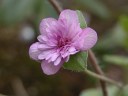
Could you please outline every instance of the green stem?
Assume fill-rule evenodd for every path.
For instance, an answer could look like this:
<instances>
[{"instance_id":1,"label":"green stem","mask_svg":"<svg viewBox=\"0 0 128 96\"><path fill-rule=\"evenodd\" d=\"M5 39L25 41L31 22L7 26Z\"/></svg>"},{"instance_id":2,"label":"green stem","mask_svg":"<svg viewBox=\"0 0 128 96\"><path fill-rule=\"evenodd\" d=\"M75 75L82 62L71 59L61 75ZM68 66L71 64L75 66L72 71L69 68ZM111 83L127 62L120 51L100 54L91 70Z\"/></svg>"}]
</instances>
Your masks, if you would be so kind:
<instances>
[{"instance_id":1,"label":"green stem","mask_svg":"<svg viewBox=\"0 0 128 96\"><path fill-rule=\"evenodd\" d=\"M102 75L99 75L86 69L85 68L85 73L91 76L99 79L105 81L109 83L111 83L121 88L123 87L122 84L115 81L106 77Z\"/></svg>"}]
</instances>

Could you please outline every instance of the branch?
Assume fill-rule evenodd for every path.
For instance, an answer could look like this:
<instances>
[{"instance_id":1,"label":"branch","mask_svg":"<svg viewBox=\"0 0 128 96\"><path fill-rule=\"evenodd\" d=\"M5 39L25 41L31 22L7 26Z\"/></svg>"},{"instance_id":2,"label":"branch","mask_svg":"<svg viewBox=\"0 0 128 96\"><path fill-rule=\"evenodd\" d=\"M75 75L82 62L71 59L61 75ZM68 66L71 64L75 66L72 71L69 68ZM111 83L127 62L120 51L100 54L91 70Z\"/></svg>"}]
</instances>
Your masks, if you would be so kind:
<instances>
[{"instance_id":1,"label":"branch","mask_svg":"<svg viewBox=\"0 0 128 96\"><path fill-rule=\"evenodd\" d=\"M56 0L49 0L49 1L55 9L56 10L59 15L62 10L62 8Z\"/></svg>"},{"instance_id":2,"label":"branch","mask_svg":"<svg viewBox=\"0 0 128 96\"><path fill-rule=\"evenodd\" d=\"M89 50L88 52L89 54L89 58L93 67L97 74L102 75L104 75L103 71L101 69L95 56L93 52L91 51L93 50ZM101 80L100 81L101 86L104 96L108 96L107 89L105 81Z\"/></svg>"},{"instance_id":3,"label":"branch","mask_svg":"<svg viewBox=\"0 0 128 96\"><path fill-rule=\"evenodd\" d=\"M99 79L105 82L111 83L119 87L120 88L122 88L122 84L115 81L106 77L102 75L97 74L86 69L85 68L85 73L91 76Z\"/></svg>"}]
</instances>

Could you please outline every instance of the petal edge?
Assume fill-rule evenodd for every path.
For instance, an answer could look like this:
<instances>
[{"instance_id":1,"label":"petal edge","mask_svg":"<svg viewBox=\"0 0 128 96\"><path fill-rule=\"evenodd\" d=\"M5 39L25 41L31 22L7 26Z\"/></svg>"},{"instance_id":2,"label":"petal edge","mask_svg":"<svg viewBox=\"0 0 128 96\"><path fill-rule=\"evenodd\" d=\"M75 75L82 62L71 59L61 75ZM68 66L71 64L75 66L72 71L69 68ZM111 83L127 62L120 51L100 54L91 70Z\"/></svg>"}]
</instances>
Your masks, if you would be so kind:
<instances>
[{"instance_id":1,"label":"petal edge","mask_svg":"<svg viewBox=\"0 0 128 96\"><path fill-rule=\"evenodd\" d=\"M97 35L96 31L91 28L87 27L88 28L83 29L82 36L82 42L83 46L82 46L81 50L85 50L83 51L90 49L91 48L96 44L97 40Z\"/></svg>"},{"instance_id":2,"label":"petal edge","mask_svg":"<svg viewBox=\"0 0 128 96\"><path fill-rule=\"evenodd\" d=\"M63 62L64 61L59 62L61 63L56 66L55 67L54 62L47 63L49 62L45 60L43 62L42 60L41 67L43 71L46 75L52 75L58 72L62 66Z\"/></svg>"},{"instance_id":3,"label":"petal edge","mask_svg":"<svg viewBox=\"0 0 128 96\"><path fill-rule=\"evenodd\" d=\"M38 49L39 42L35 42L37 43L32 44L29 49L29 54L30 58L34 59L35 60L39 60L38 57L39 54L41 53Z\"/></svg>"}]
</instances>

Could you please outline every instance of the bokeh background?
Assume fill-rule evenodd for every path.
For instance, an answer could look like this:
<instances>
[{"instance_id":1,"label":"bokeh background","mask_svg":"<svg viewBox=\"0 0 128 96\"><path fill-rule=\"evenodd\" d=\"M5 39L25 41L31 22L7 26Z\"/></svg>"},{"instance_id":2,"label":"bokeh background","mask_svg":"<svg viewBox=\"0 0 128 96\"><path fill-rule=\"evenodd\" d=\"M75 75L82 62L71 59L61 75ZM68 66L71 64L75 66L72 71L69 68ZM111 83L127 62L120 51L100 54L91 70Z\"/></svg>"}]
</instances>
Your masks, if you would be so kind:
<instances>
[{"instance_id":1,"label":"bokeh background","mask_svg":"<svg viewBox=\"0 0 128 96\"><path fill-rule=\"evenodd\" d=\"M48 1L49 0L0 0L0 96L59 96L78 96L84 90L91 88L96 88L100 86L99 81L81 72L74 72L62 69L55 75L51 76L44 75L42 71L39 63L34 61L30 59L28 53L29 47L33 42L37 41L36 37L38 36L39 32L39 25L40 21L44 18L51 17L58 18L58 15L54 9ZM94 53L95 53L101 67L107 76L115 80L122 82L127 85L128 81L128 24L128 0L58 0L61 6L65 9L81 10L83 13L89 26L93 28L97 31L99 40L95 47L93 49ZM93 70L89 62L88 63L88 69ZM85 96L84 94L80 96Z\"/></svg>"}]
</instances>

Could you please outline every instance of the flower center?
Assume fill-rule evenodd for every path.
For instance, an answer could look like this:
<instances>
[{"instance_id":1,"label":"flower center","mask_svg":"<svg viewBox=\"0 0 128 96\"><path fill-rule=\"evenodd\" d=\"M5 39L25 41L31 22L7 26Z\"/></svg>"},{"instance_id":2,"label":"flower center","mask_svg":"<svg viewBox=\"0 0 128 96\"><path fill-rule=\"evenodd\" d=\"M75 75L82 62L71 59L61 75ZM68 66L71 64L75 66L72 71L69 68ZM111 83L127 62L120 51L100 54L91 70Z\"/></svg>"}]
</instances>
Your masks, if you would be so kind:
<instances>
[{"instance_id":1,"label":"flower center","mask_svg":"<svg viewBox=\"0 0 128 96\"><path fill-rule=\"evenodd\" d=\"M60 38L58 42L58 47L64 47L64 46L69 44L70 42L70 40L66 38Z\"/></svg>"}]
</instances>

